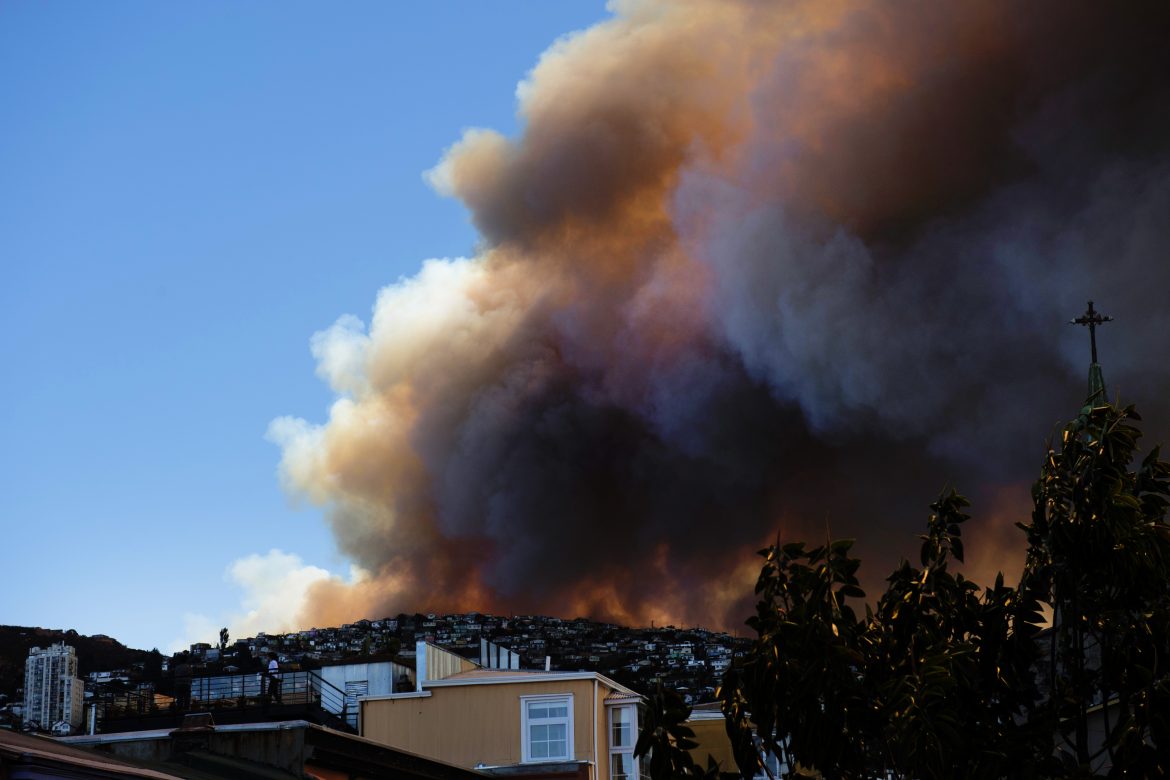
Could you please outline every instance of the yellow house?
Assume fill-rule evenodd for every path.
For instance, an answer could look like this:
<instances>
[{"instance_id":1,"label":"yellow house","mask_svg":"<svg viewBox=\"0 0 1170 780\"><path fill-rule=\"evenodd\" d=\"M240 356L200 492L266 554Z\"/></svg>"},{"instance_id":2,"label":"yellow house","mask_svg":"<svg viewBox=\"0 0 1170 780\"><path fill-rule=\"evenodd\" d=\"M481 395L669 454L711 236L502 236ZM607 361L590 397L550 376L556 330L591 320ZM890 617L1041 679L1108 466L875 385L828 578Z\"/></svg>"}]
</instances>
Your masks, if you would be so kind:
<instances>
[{"instance_id":1,"label":"yellow house","mask_svg":"<svg viewBox=\"0 0 1170 780\"><path fill-rule=\"evenodd\" d=\"M360 730L363 737L398 749L492 774L521 775L527 778L578 778L582 780L639 780L641 762L632 756L639 729L640 694L596 672L563 672L486 668L431 644L419 642L416 652L416 686L412 692L360 698Z\"/></svg>"},{"instance_id":2,"label":"yellow house","mask_svg":"<svg viewBox=\"0 0 1170 780\"><path fill-rule=\"evenodd\" d=\"M714 759L723 773L739 773L731 743L726 731L726 722L718 702L695 705L685 725L690 727L699 746L690 751L691 757L698 766L705 769L709 759ZM789 769L787 764L771 753L766 753L761 757L767 768L758 768L754 777L758 780L766 780L787 775ZM800 776L814 777L819 775L808 773Z\"/></svg>"},{"instance_id":3,"label":"yellow house","mask_svg":"<svg viewBox=\"0 0 1170 780\"><path fill-rule=\"evenodd\" d=\"M692 758L699 767L707 768L708 758L714 759L719 765L722 772L732 773L738 771L731 743L726 731L725 721L718 702L698 705L694 707L685 725L693 731L698 747L690 751Z\"/></svg>"}]
</instances>

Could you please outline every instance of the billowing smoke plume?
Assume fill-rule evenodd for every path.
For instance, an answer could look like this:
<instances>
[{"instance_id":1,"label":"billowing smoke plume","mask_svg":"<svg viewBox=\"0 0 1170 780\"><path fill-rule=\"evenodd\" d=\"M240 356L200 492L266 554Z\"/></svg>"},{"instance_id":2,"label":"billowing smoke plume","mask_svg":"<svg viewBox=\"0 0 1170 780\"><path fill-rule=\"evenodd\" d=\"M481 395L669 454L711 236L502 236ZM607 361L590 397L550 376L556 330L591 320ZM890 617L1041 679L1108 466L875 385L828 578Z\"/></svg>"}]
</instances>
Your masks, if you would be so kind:
<instances>
[{"instance_id":1,"label":"billowing smoke plume","mask_svg":"<svg viewBox=\"0 0 1170 780\"><path fill-rule=\"evenodd\" d=\"M284 445L282 472L291 488L325 504L341 550L370 573L361 583L319 583L305 621L320 623L399 611L473 609L737 625L757 567L751 552L772 539L856 536L873 582L910 549L932 498L951 484L977 499L972 556L1000 567L1047 437L1083 400L1088 335L1067 325L1091 297L1118 320L1099 334L1110 391L1142 406L1156 436L1168 428L1170 262L1170 4L904 0L877 3L623 0L610 20L554 44L519 89L523 132L513 140L484 129L466 133L430 175L436 186L466 203L484 242L474 259L427 261L417 275L381 291L369 327L347 316L312 340L320 371L339 396L325 425L278 419L272 433Z\"/></svg>"}]
</instances>

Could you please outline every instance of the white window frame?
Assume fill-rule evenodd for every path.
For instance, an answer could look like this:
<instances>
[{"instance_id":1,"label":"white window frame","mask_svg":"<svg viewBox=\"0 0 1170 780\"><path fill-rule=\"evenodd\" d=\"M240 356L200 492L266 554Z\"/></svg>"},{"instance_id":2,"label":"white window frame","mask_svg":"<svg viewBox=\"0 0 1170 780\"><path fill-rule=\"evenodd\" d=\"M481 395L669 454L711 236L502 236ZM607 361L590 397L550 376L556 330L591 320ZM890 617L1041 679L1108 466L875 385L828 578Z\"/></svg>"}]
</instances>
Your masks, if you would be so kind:
<instances>
[{"instance_id":1,"label":"white window frame","mask_svg":"<svg viewBox=\"0 0 1170 780\"><path fill-rule=\"evenodd\" d=\"M561 694L534 695L520 696L521 710L521 747L522 763L554 763L574 760L575 755L573 739L574 731L574 718L573 697L571 693ZM566 727L566 755L562 757L532 758L530 748L530 719L528 714L530 703L555 704L564 704L567 709L567 717L562 719L540 719L540 721L550 723L564 723Z\"/></svg>"},{"instance_id":2,"label":"white window frame","mask_svg":"<svg viewBox=\"0 0 1170 780\"><path fill-rule=\"evenodd\" d=\"M608 771L612 780L613 774L613 756L626 754L631 756L634 766L634 773L630 780L638 780L643 777L642 767L643 759L633 756L640 732L640 719L639 706L635 703L629 704L611 705L607 707L607 743L609 760ZM628 711L630 715L631 737L629 745L621 747L613 745L614 725L614 713L619 710Z\"/></svg>"}]
</instances>

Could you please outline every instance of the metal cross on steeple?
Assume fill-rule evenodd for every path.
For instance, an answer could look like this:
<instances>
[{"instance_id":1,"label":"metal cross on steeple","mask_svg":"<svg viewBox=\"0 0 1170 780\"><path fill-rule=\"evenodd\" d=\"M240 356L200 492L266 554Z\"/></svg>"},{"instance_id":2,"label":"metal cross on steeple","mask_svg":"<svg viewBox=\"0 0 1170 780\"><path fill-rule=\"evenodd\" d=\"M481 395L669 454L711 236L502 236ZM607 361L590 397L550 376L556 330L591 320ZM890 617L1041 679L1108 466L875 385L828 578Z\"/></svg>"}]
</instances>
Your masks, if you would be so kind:
<instances>
[{"instance_id":1,"label":"metal cross on steeple","mask_svg":"<svg viewBox=\"0 0 1170 780\"><path fill-rule=\"evenodd\" d=\"M1097 350L1095 338L1095 327L1106 322L1112 321L1112 317L1102 315L1094 310L1093 301L1088 301L1088 308L1085 314L1078 318L1071 320L1069 324L1087 325L1090 333L1092 364L1097 364Z\"/></svg>"}]
</instances>

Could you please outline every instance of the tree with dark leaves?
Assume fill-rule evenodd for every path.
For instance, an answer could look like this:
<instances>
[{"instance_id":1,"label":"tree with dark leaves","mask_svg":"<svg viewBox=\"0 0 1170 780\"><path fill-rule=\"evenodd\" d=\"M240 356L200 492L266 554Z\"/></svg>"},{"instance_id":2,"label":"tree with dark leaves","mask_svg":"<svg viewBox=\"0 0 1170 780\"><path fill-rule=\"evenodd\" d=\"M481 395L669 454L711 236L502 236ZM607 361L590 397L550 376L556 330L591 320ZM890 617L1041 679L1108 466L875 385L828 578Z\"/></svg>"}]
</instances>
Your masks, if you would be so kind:
<instances>
[{"instance_id":1,"label":"tree with dark leaves","mask_svg":"<svg viewBox=\"0 0 1170 780\"><path fill-rule=\"evenodd\" d=\"M719 766L709 756L706 770L694 762L690 752L698 747L693 730L685 724L693 710L674 689L664 689L660 683L655 693L649 696L642 715L642 728L635 746L635 756L648 764L648 772L652 778L703 778L707 780L718 780L722 777Z\"/></svg>"},{"instance_id":2,"label":"tree with dark leaves","mask_svg":"<svg viewBox=\"0 0 1170 780\"><path fill-rule=\"evenodd\" d=\"M1170 528L1165 519L1170 496L1170 468L1155 447L1133 471L1140 433L1133 421L1141 420L1131 407L1120 409L1107 405L1087 408L1064 431L1059 449L1051 448L1033 492L1034 508L1030 524L1020 525L1028 537L1028 554L1020 590L1046 606L1054 618L1041 644L1044 699L1040 712L1056 736L1055 750L1066 776L1112 767L1112 774L1152 778L1170 773Z\"/></svg>"},{"instance_id":3,"label":"tree with dark leaves","mask_svg":"<svg viewBox=\"0 0 1170 780\"><path fill-rule=\"evenodd\" d=\"M744 777L760 771L768 754L779 758L785 775L836 778L973 778L1160 777L1170 772L1170 596L1170 468L1155 449L1134 469L1139 433L1133 408L1087 406L1049 450L1034 490L1031 522L1021 524L1029 550L1019 586L1007 587L1001 574L983 589L951 568L965 557L961 533L968 501L952 490L933 502L916 567L905 561L888 577L886 590L874 606L866 606L849 540L836 540L811 548L801 543L778 544L760 552L766 558L755 589L760 601L748 624L758 634L750 652L728 670L720 696L738 766ZM638 749L653 747L649 772L657 780L703 774L680 753L694 747L687 735L684 709L652 706Z\"/></svg>"}]
</instances>

